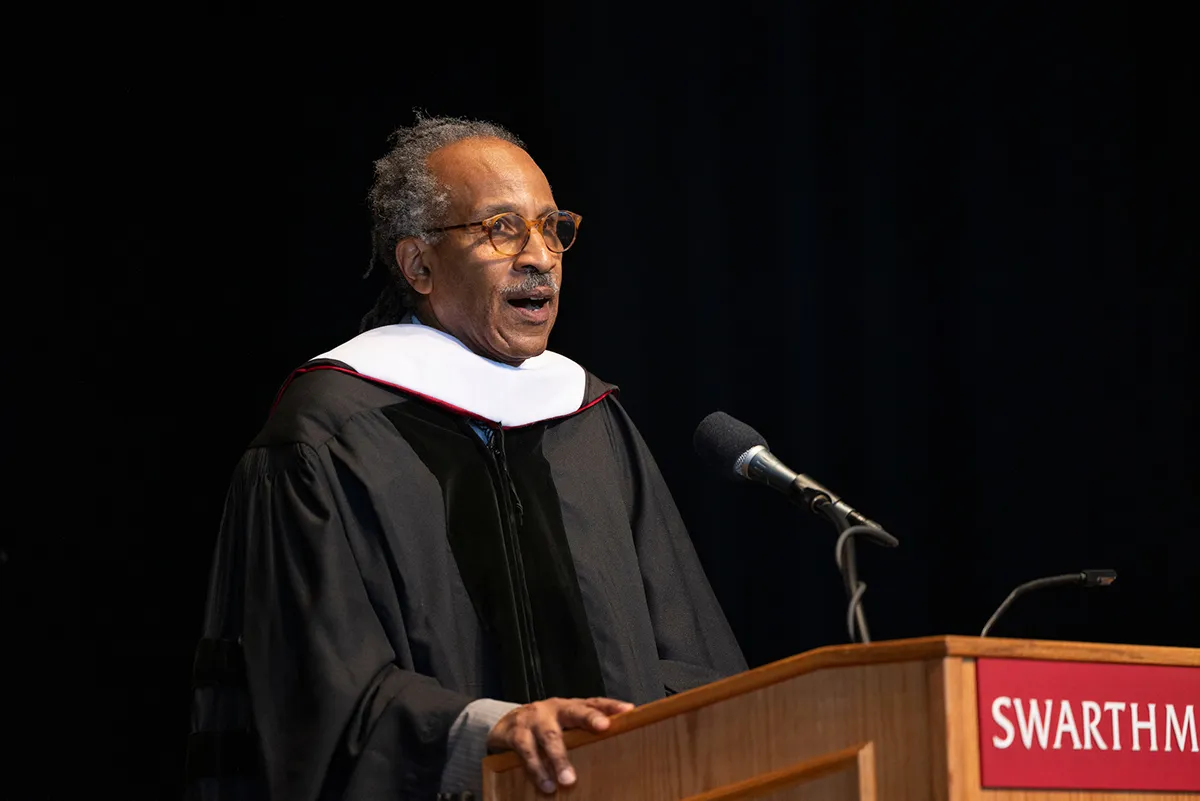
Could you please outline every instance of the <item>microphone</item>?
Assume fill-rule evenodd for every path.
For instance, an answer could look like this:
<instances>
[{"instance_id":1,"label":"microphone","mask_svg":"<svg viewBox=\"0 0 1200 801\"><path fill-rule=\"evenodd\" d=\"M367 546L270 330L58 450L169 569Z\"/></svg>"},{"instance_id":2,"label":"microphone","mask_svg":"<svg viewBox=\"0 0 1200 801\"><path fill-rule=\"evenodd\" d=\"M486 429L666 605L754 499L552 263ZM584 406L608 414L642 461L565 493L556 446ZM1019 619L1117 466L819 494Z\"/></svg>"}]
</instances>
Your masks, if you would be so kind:
<instances>
[{"instance_id":1,"label":"microphone","mask_svg":"<svg viewBox=\"0 0 1200 801\"><path fill-rule=\"evenodd\" d=\"M1078 585L1089 587L1107 587L1117 579L1117 571L1109 569L1097 569L1036 579L1025 583L1014 589L996 610L981 631L980 636L985 637L999 618L1018 597L1032 590L1055 586Z\"/></svg>"},{"instance_id":2,"label":"microphone","mask_svg":"<svg viewBox=\"0 0 1200 801\"><path fill-rule=\"evenodd\" d=\"M701 421L694 434L693 445L698 455L720 474L731 480L748 480L767 485L786 495L792 501L829 520L840 533L835 549L835 559L844 581L849 600L846 617L850 641L870 642L870 636L862 606L866 584L859 581L852 540L861 535L885 547L897 547L898 540L876 523L857 512L834 493L808 476L794 472L771 453L763 436L749 426L719 410L710 414Z\"/></svg>"},{"instance_id":3,"label":"microphone","mask_svg":"<svg viewBox=\"0 0 1200 801\"><path fill-rule=\"evenodd\" d=\"M748 425L723 412L717 411L704 418L694 432L693 445L698 455L720 474L732 480L747 480L766 485L788 496L790 500L831 521L841 531L853 526L865 526L876 531L873 538L890 547L898 546L898 541L878 524L859 513L833 492L808 476L791 470L770 451L764 437Z\"/></svg>"}]
</instances>

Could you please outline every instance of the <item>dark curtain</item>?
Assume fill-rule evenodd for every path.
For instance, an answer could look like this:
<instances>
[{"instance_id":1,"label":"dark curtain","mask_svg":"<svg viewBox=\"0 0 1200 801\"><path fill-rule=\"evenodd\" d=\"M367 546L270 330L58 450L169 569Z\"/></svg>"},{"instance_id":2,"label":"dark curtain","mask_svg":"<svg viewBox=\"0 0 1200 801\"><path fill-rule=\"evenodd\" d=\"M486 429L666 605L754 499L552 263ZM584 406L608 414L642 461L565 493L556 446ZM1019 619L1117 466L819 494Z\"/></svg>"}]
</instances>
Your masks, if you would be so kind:
<instances>
[{"instance_id":1,"label":"dark curtain","mask_svg":"<svg viewBox=\"0 0 1200 801\"><path fill-rule=\"evenodd\" d=\"M9 76L7 215L19 244L6 264L8 520L0 533L6 759L37 769L43 798L74 782L120 788L128 799L178 796L190 661L226 479L290 368L354 334L384 278L360 279L370 255L365 194L390 130L412 120L412 109L498 120L520 134L550 178L560 205L585 215L580 241L567 257L564 302L552 346L614 383L659 460L751 665L847 639L832 531L763 488L735 485L707 473L690 448L694 426L720 408L758 428L783 460L830 486L901 539L898 551L859 548L868 616L876 639L976 632L1013 585L1043 575L1112 566L1121 576L1109 590L1051 589L1017 602L995 635L1200 647L1197 451L1196 93L1185 22L1109 4L828 4L619 9L568 3L372 26L347 63L310 39L252 32L231 18L81 51L57 49L59 71L27 65ZM0 786L27 786L8 770Z\"/></svg>"}]
</instances>

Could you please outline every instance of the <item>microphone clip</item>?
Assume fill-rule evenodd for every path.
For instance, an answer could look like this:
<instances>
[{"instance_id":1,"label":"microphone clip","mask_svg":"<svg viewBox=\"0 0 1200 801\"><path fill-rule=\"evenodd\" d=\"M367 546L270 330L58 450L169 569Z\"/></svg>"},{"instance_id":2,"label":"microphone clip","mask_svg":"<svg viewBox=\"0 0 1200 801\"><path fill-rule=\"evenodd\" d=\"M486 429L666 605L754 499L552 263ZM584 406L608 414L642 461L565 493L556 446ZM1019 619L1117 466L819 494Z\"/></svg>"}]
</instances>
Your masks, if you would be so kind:
<instances>
[{"instance_id":1,"label":"microphone clip","mask_svg":"<svg viewBox=\"0 0 1200 801\"><path fill-rule=\"evenodd\" d=\"M898 547L899 541L876 522L859 513L830 491L804 474L797 474L791 485L791 499L817 516L823 517L833 524L836 530L840 532L852 527L867 527L875 532L870 538L878 543L887 547Z\"/></svg>"},{"instance_id":2,"label":"microphone clip","mask_svg":"<svg viewBox=\"0 0 1200 801\"><path fill-rule=\"evenodd\" d=\"M791 497L793 501L806 508L814 514L828 518L837 525L838 521L832 515L833 500L828 492L819 486L814 486L815 482L806 481L804 476L798 474L791 484Z\"/></svg>"}]
</instances>

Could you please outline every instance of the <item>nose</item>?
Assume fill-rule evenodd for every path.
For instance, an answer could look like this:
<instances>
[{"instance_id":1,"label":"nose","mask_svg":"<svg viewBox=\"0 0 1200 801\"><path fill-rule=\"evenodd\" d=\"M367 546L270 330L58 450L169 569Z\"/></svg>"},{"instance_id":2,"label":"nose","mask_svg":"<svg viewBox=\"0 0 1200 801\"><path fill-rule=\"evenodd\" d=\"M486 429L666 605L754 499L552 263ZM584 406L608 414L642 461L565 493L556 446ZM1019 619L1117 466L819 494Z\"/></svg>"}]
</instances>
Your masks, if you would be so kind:
<instances>
[{"instance_id":1,"label":"nose","mask_svg":"<svg viewBox=\"0 0 1200 801\"><path fill-rule=\"evenodd\" d=\"M542 273L551 271L557 263L560 255L548 249L541 230L535 227L530 233L524 248L517 256L514 268L519 271L536 271Z\"/></svg>"}]
</instances>

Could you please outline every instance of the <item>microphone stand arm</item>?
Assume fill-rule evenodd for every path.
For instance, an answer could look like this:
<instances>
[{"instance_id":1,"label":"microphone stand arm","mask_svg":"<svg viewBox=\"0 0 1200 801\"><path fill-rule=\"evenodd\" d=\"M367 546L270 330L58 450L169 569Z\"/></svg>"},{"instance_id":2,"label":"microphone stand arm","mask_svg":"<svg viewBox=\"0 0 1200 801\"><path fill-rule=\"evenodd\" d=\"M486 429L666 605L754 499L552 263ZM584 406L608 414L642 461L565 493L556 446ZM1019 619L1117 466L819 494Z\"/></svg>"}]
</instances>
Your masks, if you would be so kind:
<instances>
[{"instance_id":1,"label":"microphone stand arm","mask_svg":"<svg viewBox=\"0 0 1200 801\"><path fill-rule=\"evenodd\" d=\"M827 519L833 524L839 535L835 550L835 558L842 576L849 601L847 612L847 627L851 642L870 643L871 639L862 604L862 598L867 586L859 580L853 539L861 535L885 547L895 547L899 544L896 538L848 506L826 489L805 476L797 476L792 485L794 500L814 513Z\"/></svg>"}]
</instances>

